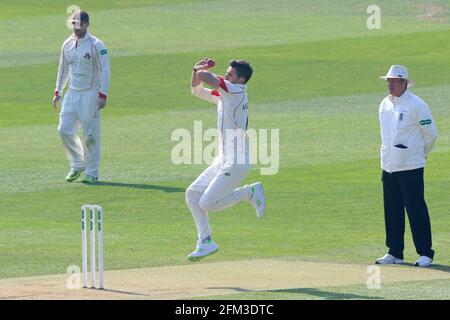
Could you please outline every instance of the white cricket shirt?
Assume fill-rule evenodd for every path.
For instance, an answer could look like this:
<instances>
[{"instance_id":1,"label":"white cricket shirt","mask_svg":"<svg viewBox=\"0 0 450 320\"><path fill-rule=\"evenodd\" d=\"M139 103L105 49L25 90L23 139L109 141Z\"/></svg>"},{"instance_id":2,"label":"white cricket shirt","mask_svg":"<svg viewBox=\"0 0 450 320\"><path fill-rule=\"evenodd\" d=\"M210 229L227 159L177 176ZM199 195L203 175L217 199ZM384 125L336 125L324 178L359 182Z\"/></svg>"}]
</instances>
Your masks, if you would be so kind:
<instances>
[{"instance_id":1,"label":"white cricket shirt","mask_svg":"<svg viewBox=\"0 0 450 320\"><path fill-rule=\"evenodd\" d=\"M220 77L220 87L216 90L210 90L203 87L202 85L192 88L192 93L197 96L205 100L213 103L217 103L217 126L219 134L219 154L225 156L225 161L241 164L249 162L248 156L249 149L247 133L248 119L248 107L247 86L243 84L234 84Z\"/></svg>"},{"instance_id":2,"label":"white cricket shirt","mask_svg":"<svg viewBox=\"0 0 450 320\"><path fill-rule=\"evenodd\" d=\"M103 42L94 36L87 32L84 38L78 40L75 35L70 36L62 45L55 92L61 94L68 81L70 89L75 91L98 90L101 96L107 96L110 82L110 68L108 52Z\"/></svg>"}]
</instances>

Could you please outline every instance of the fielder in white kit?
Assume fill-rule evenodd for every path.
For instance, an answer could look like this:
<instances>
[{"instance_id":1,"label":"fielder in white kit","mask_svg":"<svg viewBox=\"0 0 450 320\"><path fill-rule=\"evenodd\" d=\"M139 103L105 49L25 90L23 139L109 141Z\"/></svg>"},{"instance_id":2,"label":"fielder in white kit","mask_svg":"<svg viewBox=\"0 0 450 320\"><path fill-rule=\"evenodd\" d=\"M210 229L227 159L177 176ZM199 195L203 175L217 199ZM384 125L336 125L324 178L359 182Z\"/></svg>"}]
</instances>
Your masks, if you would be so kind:
<instances>
[{"instance_id":1,"label":"fielder in white kit","mask_svg":"<svg viewBox=\"0 0 450 320\"><path fill-rule=\"evenodd\" d=\"M235 60L231 61L224 78L205 70L214 66L215 62L209 59L205 59L198 62L193 69L191 87L192 94L204 100L217 104L219 140L219 154L212 163L186 190L186 202L194 218L198 232L196 249L187 258L191 261L197 261L217 251L219 247L211 238L211 230L209 224L208 213L222 210L242 201L250 203L255 208L258 217L263 217L265 213L265 202L263 186L260 182L238 188L241 182L245 178L250 170L248 139L246 132L248 123L248 101L246 89L246 84L251 77L253 72L251 65L247 62L242 60ZM202 86L202 82L214 89L213 91Z\"/></svg>"},{"instance_id":2,"label":"fielder in white kit","mask_svg":"<svg viewBox=\"0 0 450 320\"><path fill-rule=\"evenodd\" d=\"M85 171L85 176L82 180L83 183L93 183L98 181L100 156L100 110L105 107L110 81L110 69L108 52L103 42L88 32L89 22L89 15L84 11L74 13L72 18L73 34L62 45L55 91L53 101L53 107L56 108L67 82L69 87L63 99L58 130L67 156L70 162L71 169L65 180L71 182L75 180ZM80 128L80 124L83 129L83 143L77 134Z\"/></svg>"}]
</instances>

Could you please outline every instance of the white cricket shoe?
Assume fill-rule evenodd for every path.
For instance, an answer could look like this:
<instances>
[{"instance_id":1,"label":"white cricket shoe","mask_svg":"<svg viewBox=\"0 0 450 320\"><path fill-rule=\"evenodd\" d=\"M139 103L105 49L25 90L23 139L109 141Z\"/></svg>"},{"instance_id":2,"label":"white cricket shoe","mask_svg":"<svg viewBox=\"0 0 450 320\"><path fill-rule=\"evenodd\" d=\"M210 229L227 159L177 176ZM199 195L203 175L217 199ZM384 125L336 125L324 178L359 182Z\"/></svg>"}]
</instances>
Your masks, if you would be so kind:
<instances>
[{"instance_id":1,"label":"white cricket shoe","mask_svg":"<svg viewBox=\"0 0 450 320\"><path fill-rule=\"evenodd\" d=\"M377 259L375 262L375 264L404 264L405 262L401 259L397 258L390 254L387 254L382 257Z\"/></svg>"},{"instance_id":2,"label":"white cricket shoe","mask_svg":"<svg viewBox=\"0 0 450 320\"><path fill-rule=\"evenodd\" d=\"M188 256L188 260L192 262L195 262L200 260L208 256L217 252L219 248L219 247L215 242L211 240L206 240L208 241L199 242L197 243L196 250L189 255Z\"/></svg>"},{"instance_id":3,"label":"white cricket shoe","mask_svg":"<svg viewBox=\"0 0 450 320\"><path fill-rule=\"evenodd\" d=\"M415 266L424 267L428 267L432 265L433 260L430 258L426 256L420 256L420 258L415 262Z\"/></svg>"},{"instance_id":4,"label":"white cricket shoe","mask_svg":"<svg viewBox=\"0 0 450 320\"><path fill-rule=\"evenodd\" d=\"M250 202L255 209L258 218L261 218L265 216L265 210L266 206L263 186L261 182L257 182L251 185L250 186L251 190L250 191L251 193L250 198Z\"/></svg>"}]
</instances>

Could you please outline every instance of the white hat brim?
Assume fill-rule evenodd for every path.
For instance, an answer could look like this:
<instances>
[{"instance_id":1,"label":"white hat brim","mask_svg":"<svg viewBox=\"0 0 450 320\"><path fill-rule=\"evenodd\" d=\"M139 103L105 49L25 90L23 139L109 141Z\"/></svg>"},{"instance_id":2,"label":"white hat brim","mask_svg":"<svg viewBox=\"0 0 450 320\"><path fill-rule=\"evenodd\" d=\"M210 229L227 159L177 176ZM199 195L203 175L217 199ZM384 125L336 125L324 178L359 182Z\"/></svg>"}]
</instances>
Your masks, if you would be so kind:
<instances>
[{"instance_id":1,"label":"white hat brim","mask_svg":"<svg viewBox=\"0 0 450 320\"><path fill-rule=\"evenodd\" d=\"M414 86L414 81L410 79L401 78L401 77L384 76L382 76L378 77L386 81L389 79L400 79L407 80L408 82L408 83L407 87L409 88Z\"/></svg>"}]
</instances>

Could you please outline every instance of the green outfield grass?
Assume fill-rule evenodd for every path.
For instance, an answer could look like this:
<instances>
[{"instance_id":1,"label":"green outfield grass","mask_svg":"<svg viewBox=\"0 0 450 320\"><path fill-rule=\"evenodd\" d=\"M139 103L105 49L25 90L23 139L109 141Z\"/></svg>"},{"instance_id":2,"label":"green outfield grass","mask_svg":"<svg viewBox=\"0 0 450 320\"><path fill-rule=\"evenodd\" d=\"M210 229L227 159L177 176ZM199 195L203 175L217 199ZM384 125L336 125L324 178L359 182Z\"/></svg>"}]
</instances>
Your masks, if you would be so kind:
<instances>
[{"instance_id":1,"label":"green outfield grass","mask_svg":"<svg viewBox=\"0 0 450 320\"><path fill-rule=\"evenodd\" d=\"M354 0L339 1L217 1L161 0L109 1L80 1L76 3L91 13L92 33L105 41L111 56L112 81L107 107L102 113L102 142L101 183L93 186L64 182L69 167L57 134L58 116L50 104L55 83L60 46L70 32L65 26L66 9L73 1L44 0L0 3L0 136L0 278L65 273L68 265L81 265L79 214L81 204L94 202L104 206L105 267L109 270L187 264L186 256L195 247L196 233L193 220L185 204L184 190L207 165L173 165L169 156L175 143L169 139L173 130L179 128L193 129L194 120L204 120L203 126L215 127L216 107L190 96L190 73L194 63L206 55L217 59L216 72L222 74L231 58L247 59L253 63L255 72L249 86L250 112L249 128L280 129L280 172L275 176L261 176L257 164L245 182L260 180L265 184L267 200L267 218L258 221L251 206L244 204L211 215L212 235L222 250L209 261L221 261L273 257L368 264L385 252L379 153L378 104L386 94L386 85L380 78L394 62L407 65L417 86L412 90L430 104L440 135L426 170L426 195L431 216L436 263L450 264L450 226L448 217L450 164L450 67L448 60L450 29L450 1L377 1L382 10L382 30L369 31L366 27L366 3ZM247 299L308 299L399 298L399 294L412 298L437 299L450 297L449 282L426 281L399 285L389 284L391 290L369 291L361 286L314 289L300 288L296 291L247 292L231 296ZM407 227L405 258L414 262L416 256L410 233Z\"/></svg>"}]
</instances>

